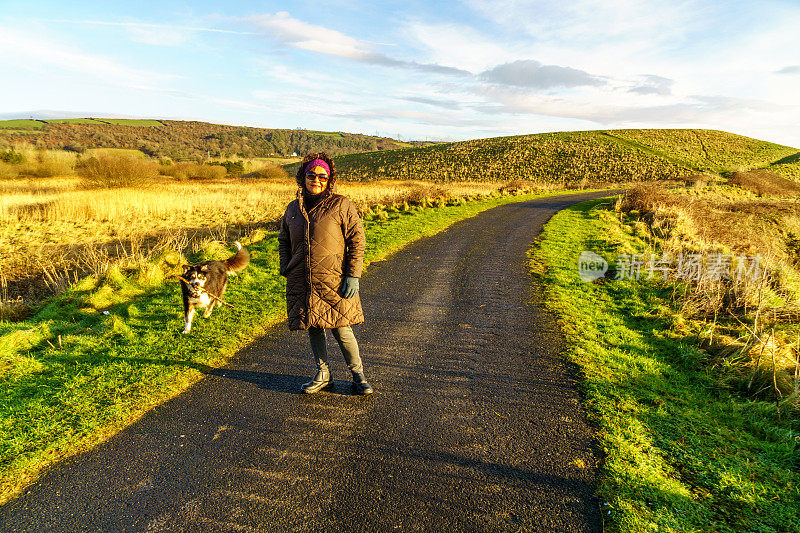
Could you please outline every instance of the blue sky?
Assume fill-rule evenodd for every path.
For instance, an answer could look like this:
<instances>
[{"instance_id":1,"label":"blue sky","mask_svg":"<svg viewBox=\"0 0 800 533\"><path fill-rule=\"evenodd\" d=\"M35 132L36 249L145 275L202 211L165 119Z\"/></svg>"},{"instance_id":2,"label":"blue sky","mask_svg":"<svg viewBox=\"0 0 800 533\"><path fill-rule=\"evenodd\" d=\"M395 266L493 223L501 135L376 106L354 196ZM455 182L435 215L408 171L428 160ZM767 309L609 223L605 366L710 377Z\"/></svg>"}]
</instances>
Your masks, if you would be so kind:
<instances>
[{"instance_id":1,"label":"blue sky","mask_svg":"<svg viewBox=\"0 0 800 533\"><path fill-rule=\"evenodd\" d=\"M531 0L439 2L211 2L60 2L0 1L0 118L16 118L40 110L56 111L59 116L115 116L189 119L231 124L373 133L408 139L465 139L546 131L652 127L698 127L719 129L800 147L800 1L720 2L693 0Z\"/></svg>"}]
</instances>

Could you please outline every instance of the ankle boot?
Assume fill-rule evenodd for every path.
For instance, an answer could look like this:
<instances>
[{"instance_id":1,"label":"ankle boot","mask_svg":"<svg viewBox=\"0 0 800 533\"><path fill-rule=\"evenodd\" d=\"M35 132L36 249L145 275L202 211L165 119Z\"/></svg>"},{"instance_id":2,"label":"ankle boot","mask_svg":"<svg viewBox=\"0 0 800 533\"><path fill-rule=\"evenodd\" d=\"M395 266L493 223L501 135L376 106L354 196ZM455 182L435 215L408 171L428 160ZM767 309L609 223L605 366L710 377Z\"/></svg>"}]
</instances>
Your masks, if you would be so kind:
<instances>
[{"instance_id":1,"label":"ankle boot","mask_svg":"<svg viewBox=\"0 0 800 533\"><path fill-rule=\"evenodd\" d=\"M331 377L329 369L319 369L313 380L302 385L302 392L306 394L312 394L324 389L329 389L333 387L334 383Z\"/></svg>"},{"instance_id":2,"label":"ankle boot","mask_svg":"<svg viewBox=\"0 0 800 533\"><path fill-rule=\"evenodd\" d=\"M374 390L368 383L365 378L364 374L360 372L352 372L353 377L352 388L354 393L360 395L365 395L372 394Z\"/></svg>"}]
</instances>

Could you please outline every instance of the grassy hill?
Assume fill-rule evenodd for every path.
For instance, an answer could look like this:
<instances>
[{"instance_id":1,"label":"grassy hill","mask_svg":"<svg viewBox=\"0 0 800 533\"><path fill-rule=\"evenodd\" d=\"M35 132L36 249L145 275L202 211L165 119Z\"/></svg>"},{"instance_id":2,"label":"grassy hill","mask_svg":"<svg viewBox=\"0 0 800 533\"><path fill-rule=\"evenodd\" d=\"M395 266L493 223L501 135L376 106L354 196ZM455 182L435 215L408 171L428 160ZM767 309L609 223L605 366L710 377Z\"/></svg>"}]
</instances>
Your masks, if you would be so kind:
<instances>
[{"instance_id":1,"label":"grassy hill","mask_svg":"<svg viewBox=\"0 0 800 533\"><path fill-rule=\"evenodd\" d=\"M716 130L665 130L643 129L641 130L612 130L604 133L612 137L651 149L655 153L669 156L689 167L703 171L719 172L737 170L741 167L752 168L765 166L788 156L799 153L798 149Z\"/></svg>"},{"instance_id":2,"label":"grassy hill","mask_svg":"<svg viewBox=\"0 0 800 533\"><path fill-rule=\"evenodd\" d=\"M29 119L0 121L0 142L12 143L27 142L46 149L64 149L81 152L89 148L110 148L137 149L149 155L182 160L211 157L278 157L323 150L333 155L418 146L431 143L402 142L389 138L340 132L325 132L305 130L270 129L221 125L202 122L134 119L76 118L39 120Z\"/></svg>"},{"instance_id":3,"label":"grassy hill","mask_svg":"<svg viewBox=\"0 0 800 533\"><path fill-rule=\"evenodd\" d=\"M335 158L341 178L353 180L390 179L423 179L437 181L491 181L517 178L541 182L579 182L583 180L594 182L642 181L677 178L701 172L720 172L768 167L789 177L798 170L798 149L715 130L666 130L644 129L551 133L493 138L440 144L425 147L343 155Z\"/></svg>"}]
</instances>

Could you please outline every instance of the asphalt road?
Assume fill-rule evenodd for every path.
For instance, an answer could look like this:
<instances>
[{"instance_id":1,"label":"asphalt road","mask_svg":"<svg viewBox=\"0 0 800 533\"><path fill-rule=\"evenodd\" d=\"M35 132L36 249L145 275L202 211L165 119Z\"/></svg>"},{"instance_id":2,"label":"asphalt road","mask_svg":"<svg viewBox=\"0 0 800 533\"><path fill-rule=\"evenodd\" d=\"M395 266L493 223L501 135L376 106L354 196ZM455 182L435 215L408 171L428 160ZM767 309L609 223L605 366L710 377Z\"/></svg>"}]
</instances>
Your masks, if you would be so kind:
<instances>
[{"instance_id":1,"label":"asphalt road","mask_svg":"<svg viewBox=\"0 0 800 533\"><path fill-rule=\"evenodd\" d=\"M306 333L288 333L284 323L237 354L226 368L215 370L185 393L147 413L141 420L91 451L58 463L20 497L0 508L0 531L231 531L601 531L601 516L595 496L598 456L580 402L575 369L560 357L563 342L557 324L541 307L526 268L526 251L552 213L575 202L609 193L589 193L504 205L457 223L437 235L412 244L382 263L372 263L361 283L366 322L355 328L368 379L377 391L370 397L351 396L348 371L332 338L328 338L337 389L311 396L299 395L299 387L314 371Z\"/></svg>"}]
</instances>

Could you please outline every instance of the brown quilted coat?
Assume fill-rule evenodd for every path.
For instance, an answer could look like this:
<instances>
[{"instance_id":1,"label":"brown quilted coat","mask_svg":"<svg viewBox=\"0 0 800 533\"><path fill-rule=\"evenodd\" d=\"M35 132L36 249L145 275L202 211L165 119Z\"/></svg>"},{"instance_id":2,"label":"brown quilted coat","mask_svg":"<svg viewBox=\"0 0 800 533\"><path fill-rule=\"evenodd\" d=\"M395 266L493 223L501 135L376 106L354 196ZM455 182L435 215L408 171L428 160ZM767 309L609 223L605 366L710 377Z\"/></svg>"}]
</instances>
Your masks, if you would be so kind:
<instances>
[{"instance_id":1,"label":"brown quilted coat","mask_svg":"<svg viewBox=\"0 0 800 533\"><path fill-rule=\"evenodd\" d=\"M286 292L288 324L291 330L302 330L311 327L334 328L362 323L364 319L359 296L348 299L342 298L339 292L345 276L361 278L365 245L365 236L363 226L353 203L344 196L331 192L307 213L302 200L302 194L298 191L298 198L289 204L280 225L279 237L280 273L287 278Z\"/></svg>"}]
</instances>

